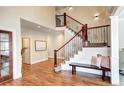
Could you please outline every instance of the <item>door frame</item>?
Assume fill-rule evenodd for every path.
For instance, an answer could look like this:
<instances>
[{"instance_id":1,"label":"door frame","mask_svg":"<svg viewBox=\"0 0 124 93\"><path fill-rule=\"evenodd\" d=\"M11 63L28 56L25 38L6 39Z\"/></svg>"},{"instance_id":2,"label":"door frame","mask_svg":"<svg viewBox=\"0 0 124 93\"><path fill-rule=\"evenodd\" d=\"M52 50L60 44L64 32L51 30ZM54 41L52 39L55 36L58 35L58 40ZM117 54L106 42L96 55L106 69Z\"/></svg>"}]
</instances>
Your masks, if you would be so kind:
<instances>
[{"instance_id":1,"label":"door frame","mask_svg":"<svg viewBox=\"0 0 124 93\"><path fill-rule=\"evenodd\" d=\"M12 34L13 38L12 36L13 42L12 40L13 48L13 79L17 79L23 76L22 75L21 69L18 69L19 66L20 68L19 64L22 65L21 61L21 57L20 56L18 57L19 54L17 50L18 50L18 46L19 48L20 46L18 42L21 42L21 36L16 34L20 34L21 33L17 33L17 29L15 29L11 27L5 26L1 26L0 24L0 29L5 31L9 31L13 33ZM18 39L18 37L19 37L19 38ZM18 40L20 41L17 41ZM18 55L17 56L17 54L18 54ZM20 55L21 55L21 54L20 53Z\"/></svg>"},{"instance_id":2,"label":"door frame","mask_svg":"<svg viewBox=\"0 0 124 93\"><path fill-rule=\"evenodd\" d=\"M9 42L8 40L9 44L9 64L10 62L9 67L9 75L2 77L0 77L0 83L8 80L12 80L13 78L13 33L10 31L4 30L0 30L0 33L5 33L9 34Z\"/></svg>"}]
</instances>

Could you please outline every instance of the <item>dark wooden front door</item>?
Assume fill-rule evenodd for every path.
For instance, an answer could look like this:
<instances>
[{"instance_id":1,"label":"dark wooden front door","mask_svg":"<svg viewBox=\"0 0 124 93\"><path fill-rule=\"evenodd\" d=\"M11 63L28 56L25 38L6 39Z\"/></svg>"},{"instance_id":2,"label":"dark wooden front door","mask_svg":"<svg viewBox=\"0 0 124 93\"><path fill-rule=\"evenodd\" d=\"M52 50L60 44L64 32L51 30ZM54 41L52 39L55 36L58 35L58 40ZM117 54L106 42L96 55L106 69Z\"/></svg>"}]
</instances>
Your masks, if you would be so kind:
<instances>
[{"instance_id":1,"label":"dark wooden front door","mask_svg":"<svg viewBox=\"0 0 124 93\"><path fill-rule=\"evenodd\" d=\"M13 58L12 53L12 32L0 30L0 83L4 81L12 79L13 71L13 63L12 56Z\"/></svg>"}]
</instances>

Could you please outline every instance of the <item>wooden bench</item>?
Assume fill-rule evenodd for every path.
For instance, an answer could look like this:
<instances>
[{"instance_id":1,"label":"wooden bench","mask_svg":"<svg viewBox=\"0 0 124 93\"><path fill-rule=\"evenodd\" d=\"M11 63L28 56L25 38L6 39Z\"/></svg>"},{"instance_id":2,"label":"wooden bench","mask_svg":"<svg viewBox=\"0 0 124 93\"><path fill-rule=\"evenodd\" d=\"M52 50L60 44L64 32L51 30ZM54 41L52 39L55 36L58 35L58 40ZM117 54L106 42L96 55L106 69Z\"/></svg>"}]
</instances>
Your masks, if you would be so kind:
<instances>
[{"instance_id":1,"label":"wooden bench","mask_svg":"<svg viewBox=\"0 0 124 93\"><path fill-rule=\"evenodd\" d=\"M80 67L92 69L101 70L102 72L102 79L105 80L106 76L106 74L105 73L111 70L108 68L102 67L100 68L96 66L87 64L77 63L71 63L68 65L72 66L72 74L76 74L76 67Z\"/></svg>"}]
</instances>

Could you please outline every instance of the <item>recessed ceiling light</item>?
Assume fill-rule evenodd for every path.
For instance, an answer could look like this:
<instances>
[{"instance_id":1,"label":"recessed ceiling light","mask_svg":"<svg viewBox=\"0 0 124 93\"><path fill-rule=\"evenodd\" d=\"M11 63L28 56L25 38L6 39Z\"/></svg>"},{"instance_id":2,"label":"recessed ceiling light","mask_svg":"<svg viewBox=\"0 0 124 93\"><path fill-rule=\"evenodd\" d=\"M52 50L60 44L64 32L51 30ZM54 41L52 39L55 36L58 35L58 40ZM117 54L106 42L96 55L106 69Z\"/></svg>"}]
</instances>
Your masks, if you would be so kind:
<instances>
[{"instance_id":1,"label":"recessed ceiling light","mask_svg":"<svg viewBox=\"0 0 124 93\"><path fill-rule=\"evenodd\" d=\"M41 26L37 26L37 28L41 28Z\"/></svg>"},{"instance_id":2,"label":"recessed ceiling light","mask_svg":"<svg viewBox=\"0 0 124 93\"><path fill-rule=\"evenodd\" d=\"M94 14L95 17L94 20L98 20L99 18L99 13Z\"/></svg>"}]
</instances>

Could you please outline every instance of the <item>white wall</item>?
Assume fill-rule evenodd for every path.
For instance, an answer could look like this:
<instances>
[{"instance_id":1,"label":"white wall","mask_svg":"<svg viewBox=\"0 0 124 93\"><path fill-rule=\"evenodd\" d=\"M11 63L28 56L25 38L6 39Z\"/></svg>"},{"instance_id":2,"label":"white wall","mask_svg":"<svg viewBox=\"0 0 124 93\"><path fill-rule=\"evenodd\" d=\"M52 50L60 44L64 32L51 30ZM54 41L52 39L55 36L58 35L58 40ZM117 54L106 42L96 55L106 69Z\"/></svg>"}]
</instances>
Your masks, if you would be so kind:
<instances>
[{"instance_id":1,"label":"white wall","mask_svg":"<svg viewBox=\"0 0 124 93\"><path fill-rule=\"evenodd\" d=\"M124 18L123 20L119 20L119 48L124 48Z\"/></svg>"},{"instance_id":2,"label":"white wall","mask_svg":"<svg viewBox=\"0 0 124 93\"><path fill-rule=\"evenodd\" d=\"M22 34L21 32L22 37L29 37L30 39L30 47L31 59L31 63L29 64L35 64L33 63L41 62L48 59L48 47L46 51L35 51L35 40L42 40L47 42L47 34L48 36L47 32L43 31L37 31L27 28L22 28L21 30Z\"/></svg>"},{"instance_id":3,"label":"white wall","mask_svg":"<svg viewBox=\"0 0 124 93\"><path fill-rule=\"evenodd\" d=\"M106 12L106 7L102 6L73 6L73 9L69 11L68 8L66 8L56 11L57 14L63 14L65 12L72 17L84 24L88 24L88 27L102 25L108 24L109 23L108 18L109 18L107 12L106 14L107 10ZM94 20L94 14L97 14L95 13L100 13L99 20Z\"/></svg>"},{"instance_id":4,"label":"white wall","mask_svg":"<svg viewBox=\"0 0 124 93\"><path fill-rule=\"evenodd\" d=\"M1 29L6 30L10 29L14 31L15 35L16 41L13 42L14 46L13 51L14 55L13 62L13 78L16 79L21 77L22 76L21 71L21 65L22 67L21 58L21 37L20 22L20 18L22 18L30 21L41 25L46 26L53 29L55 28L55 11L54 7L49 7L45 6L41 7L35 7L31 6L33 7L0 7L0 25Z\"/></svg>"},{"instance_id":5,"label":"white wall","mask_svg":"<svg viewBox=\"0 0 124 93\"><path fill-rule=\"evenodd\" d=\"M48 48L49 46L48 53L49 57L52 58L54 57L54 50L60 48L64 43L64 35L63 31L59 32L52 32L49 34L47 39L48 43Z\"/></svg>"},{"instance_id":6,"label":"white wall","mask_svg":"<svg viewBox=\"0 0 124 93\"><path fill-rule=\"evenodd\" d=\"M16 25L12 25L16 23L15 22L17 23L20 17L24 19L28 20L32 22L40 24L47 27L55 29L55 11L54 7L46 7L48 6L40 7L34 7L36 6L32 7L28 6L29 7L24 6L26 7L0 7L0 12L1 12L0 16L1 20L1 26L2 24L14 27L16 27ZM9 22L7 23L12 23L10 24L6 24L7 20ZM14 21L11 21L12 20Z\"/></svg>"},{"instance_id":7,"label":"white wall","mask_svg":"<svg viewBox=\"0 0 124 93\"><path fill-rule=\"evenodd\" d=\"M70 61L66 61L66 64L63 64L62 67L63 70L71 70L72 69L70 65L69 67L69 63L76 62L76 63L91 64L91 60L92 56L97 56L97 54L100 54L104 56L110 56L111 51L110 48L106 47L89 47L87 48L83 48L81 52L80 50L77 55L76 53L73 58L70 58ZM101 75L103 73L101 71L92 69L82 68L78 68L77 66L77 69L75 70L84 72L89 73Z\"/></svg>"}]
</instances>

